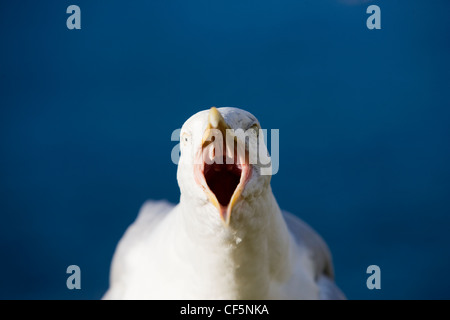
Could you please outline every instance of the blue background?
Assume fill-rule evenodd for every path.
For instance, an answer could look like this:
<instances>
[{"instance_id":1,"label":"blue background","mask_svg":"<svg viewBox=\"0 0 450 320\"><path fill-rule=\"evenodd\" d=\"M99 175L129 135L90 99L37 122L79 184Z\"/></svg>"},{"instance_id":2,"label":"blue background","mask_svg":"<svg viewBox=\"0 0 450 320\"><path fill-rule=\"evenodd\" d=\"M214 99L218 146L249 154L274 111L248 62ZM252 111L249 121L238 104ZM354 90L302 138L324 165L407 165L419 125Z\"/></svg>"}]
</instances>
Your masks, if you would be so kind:
<instances>
[{"instance_id":1,"label":"blue background","mask_svg":"<svg viewBox=\"0 0 450 320\"><path fill-rule=\"evenodd\" d=\"M255 114L265 128L280 128L280 171L272 180L273 189L281 207L302 217L325 238L334 256L337 282L350 299L450 299L450 276L450 141L450 76L450 1L373 1L351 0L253 1L89 1L0 1L0 299L99 299L107 288L110 263L116 244L146 199L166 199L177 203L179 195L175 165L170 161L171 135L192 113L214 106L238 106ZM369 291L366 286L366 268L373 263L382 267L382 290ZM82 291L66 289L66 267L72 264L81 266ZM366 29L367 5L378 4L382 12L382 30ZM81 30L66 29L66 8L72 3L81 6Z\"/></svg>"}]
</instances>

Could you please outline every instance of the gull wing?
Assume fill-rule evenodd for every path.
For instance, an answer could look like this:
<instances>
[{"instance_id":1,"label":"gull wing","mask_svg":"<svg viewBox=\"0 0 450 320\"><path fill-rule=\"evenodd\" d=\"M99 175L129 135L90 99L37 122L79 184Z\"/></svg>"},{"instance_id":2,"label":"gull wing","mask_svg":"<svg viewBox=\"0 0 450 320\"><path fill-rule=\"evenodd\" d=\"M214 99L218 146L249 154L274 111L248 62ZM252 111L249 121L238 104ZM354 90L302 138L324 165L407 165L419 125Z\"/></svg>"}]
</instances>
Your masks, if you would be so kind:
<instances>
[{"instance_id":1,"label":"gull wing","mask_svg":"<svg viewBox=\"0 0 450 320\"><path fill-rule=\"evenodd\" d=\"M329 249L325 242L317 232L299 218L289 212L283 211L282 213L287 224L288 228L294 237L298 245L305 247L308 251L315 267L315 279L319 289L319 299L324 300L342 300L346 299L344 295L334 282L334 273L331 254Z\"/></svg>"}]
</instances>

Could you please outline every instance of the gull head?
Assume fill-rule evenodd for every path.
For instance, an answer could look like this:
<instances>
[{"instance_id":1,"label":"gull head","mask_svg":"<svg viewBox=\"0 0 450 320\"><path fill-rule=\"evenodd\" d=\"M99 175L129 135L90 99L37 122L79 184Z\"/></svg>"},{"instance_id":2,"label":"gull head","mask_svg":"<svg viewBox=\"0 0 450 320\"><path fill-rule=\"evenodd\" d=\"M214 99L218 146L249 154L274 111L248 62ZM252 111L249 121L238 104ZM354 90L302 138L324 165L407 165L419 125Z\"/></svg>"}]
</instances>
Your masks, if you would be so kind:
<instances>
[{"instance_id":1,"label":"gull head","mask_svg":"<svg viewBox=\"0 0 450 320\"><path fill-rule=\"evenodd\" d=\"M268 190L271 176L262 173L263 166L260 161L260 155L268 156L260 125L257 119L247 111L236 108L213 108L199 112L190 117L183 125L180 134L180 149L181 153L178 165L177 177L183 201L189 202L193 205L206 209L201 211L209 215L211 219L221 220L227 227L233 218L234 212L237 211L250 201L257 201L258 197Z\"/></svg>"}]
</instances>

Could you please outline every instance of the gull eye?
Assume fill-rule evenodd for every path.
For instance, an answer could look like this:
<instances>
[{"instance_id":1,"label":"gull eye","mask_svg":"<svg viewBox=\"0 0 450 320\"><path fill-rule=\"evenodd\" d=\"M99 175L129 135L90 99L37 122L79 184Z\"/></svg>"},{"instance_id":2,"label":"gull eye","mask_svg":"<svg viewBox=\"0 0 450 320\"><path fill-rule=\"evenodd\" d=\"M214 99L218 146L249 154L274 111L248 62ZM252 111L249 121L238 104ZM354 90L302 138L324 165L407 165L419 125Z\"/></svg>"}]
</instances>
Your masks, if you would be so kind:
<instances>
[{"instance_id":1,"label":"gull eye","mask_svg":"<svg viewBox=\"0 0 450 320\"><path fill-rule=\"evenodd\" d=\"M260 136L259 135L260 126L256 123L252 125L249 129L253 129L255 132L256 136Z\"/></svg>"},{"instance_id":2,"label":"gull eye","mask_svg":"<svg viewBox=\"0 0 450 320\"><path fill-rule=\"evenodd\" d=\"M189 134L185 132L186 133L182 133L181 137L181 141L184 145L188 144L190 140L190 136Z\"/></svg>"}]
</instances>

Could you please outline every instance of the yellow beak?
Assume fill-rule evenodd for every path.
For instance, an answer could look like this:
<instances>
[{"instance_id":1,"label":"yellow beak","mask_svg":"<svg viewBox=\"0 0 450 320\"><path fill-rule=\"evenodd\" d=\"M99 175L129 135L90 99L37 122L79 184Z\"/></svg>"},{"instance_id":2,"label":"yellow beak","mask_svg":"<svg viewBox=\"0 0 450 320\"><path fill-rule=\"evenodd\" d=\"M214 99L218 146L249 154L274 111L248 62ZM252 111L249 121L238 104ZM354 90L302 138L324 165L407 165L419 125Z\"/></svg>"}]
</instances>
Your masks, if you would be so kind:
<instances>
[{"instance_id":1,"label":"yellow beak","mask_svg":"<svg viewBox=\"0 0 450 320\"><path fill-rule=\"evenodd\" d=\"M212 107L209 112L208 117L208 123L202 138L202 148L205 148L214 141L211 140L213 136L217 138L217 132L213 132L216 130L220 130L223 140L223 147L225 154L227 149L231 152L231 150L235 150L235 147L238 143L233 134L227 135L227 130L231 128L226 122L216 107ZM241 175L239 184L236 187L227 206L220 204L215 194L208 188L205 189L210 202L218 209L221 218L225 225L228 226L230 222L230 218L233 207L239 198L250 175L250 167L247 162L241 164Z\"/></svg>"},{"instance_id":2,"label":"yellow beak","mask_svg":"<svg viewBox=\"0 0 450 320\"><path fill-rule=\"evenodd\" d=\"M209 145L212 141L211 142L211 138L213 135L213 130L220 130L224 139L226 136L226 131L227 129L231 129L230 127L225 121L223 117L220 113L217 108L213 107L212 107L208 115L208 124L202 138L202 147L205 147Z\"/></svg>"}]
</instances>

